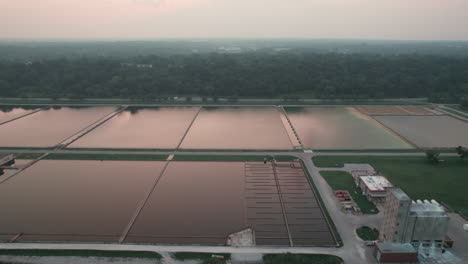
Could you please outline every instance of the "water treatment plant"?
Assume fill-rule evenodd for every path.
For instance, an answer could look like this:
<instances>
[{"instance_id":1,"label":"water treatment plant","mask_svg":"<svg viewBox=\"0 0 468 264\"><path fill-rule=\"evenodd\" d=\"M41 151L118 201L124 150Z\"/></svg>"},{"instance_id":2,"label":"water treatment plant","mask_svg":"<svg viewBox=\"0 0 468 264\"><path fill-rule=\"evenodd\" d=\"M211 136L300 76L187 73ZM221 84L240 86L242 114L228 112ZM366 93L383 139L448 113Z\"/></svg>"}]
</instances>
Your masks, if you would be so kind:
<instances>
[{"instance_id":1,"label":"water treatment plant","mask_svg":"<svg viewBox=\"0 0 468 264\"><path fill-rule=\"evenodd\" d=\"M438 199L450 210L467 214L466 204L457 200L457 192L466 187L466 180L450 187L451 195L437 194L436 188L421 192L416 185L425 181L436 181L442 176L425 174L426 179L410 171L393 172L387 169L386 162L404 162L410 166L426 166L425 151L429 148L440 152L447 157L443 164L455 164L455 146L468 146L468 121L462 116L452 114L434 105L338 106L197 106L149 106L107 105L19 106L4 106L0 114L0 145L2 174L0 178L0 240L3 249L33 246L52 250L60 245L68 249L108 249L112 247L150 249L154 246L170 251L191 251L229 253L277 252L320 253L338 256L352 263L364 259L370 263L392 257L391 252L378 251L379 257L356 235L355 230L363 226L380 229L384 220L385 194L377 201L361 193L362 187L353 183L352 178L383 174L390 182L384 188L402 187L416 199ZM456 219L445 231L455 243L452 250L455 261L462 261L466 253L466 234L458 232L459 224ZM451 172L453 177L466 176L466 164L456 163L455 168L439 168ZM378 249L407 250L386 240ZM463 218L455 213L450 213L450 218ZM407 253L410 260L418 250ZM422 192L430 197L420 197Z\"/></svg>"}]
</instances>

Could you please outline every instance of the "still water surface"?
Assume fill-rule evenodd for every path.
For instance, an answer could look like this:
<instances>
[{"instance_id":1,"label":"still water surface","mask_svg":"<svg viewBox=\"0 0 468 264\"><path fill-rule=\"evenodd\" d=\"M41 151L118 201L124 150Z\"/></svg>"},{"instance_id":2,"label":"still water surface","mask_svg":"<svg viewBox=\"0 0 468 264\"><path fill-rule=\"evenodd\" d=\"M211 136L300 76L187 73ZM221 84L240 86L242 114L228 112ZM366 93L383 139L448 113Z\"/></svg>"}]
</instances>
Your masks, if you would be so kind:
<instances>
[{"instance_id":1,"label":"still water surface","mask_svg":"<svg viewBox=\"0 0 468 264\"><path fill-rule=\"evenodd\" d=\"M286 130L281 120L279 112L276 108L270 107L207 107L202 110L193 124L181 146L184 149L292 149L293 147Z\"/></svg>"},{"instance_id":2,"label":"still water surface","mask_svg":"<svg viewBox=\"0 0 468 264\"><path fill-rule=\"evenodd\" d=\"M59 144L64 140L78 132L116 109L115 107L82 107L78 108L62 107L57 109L52 108L47 110L43 110L33 114L2 125L0 125L0 146L15 147L50 147Z\"/></svg>"},{"instance_id":3,"label":"still water surface","mask_svg":"<svg viewBox=\"0 0 468 264\"><path fill-rule=\"evenodd\" d=\"M148 191L155 178L160 172L163 162L147 161L79 161L57 160L43 160L0 184L0 210L3 214L0 218L0 235L12 237L19 233L24 233L18 241L70 241L91 242L95 241L106 242L115 242L122 233L138 205Z\"/></svg>"},{"instance_id":4,"label":"still water surface","mask_svg":"<svg viewBox=\"0 0 468 264\"><path fill-rule=\"evenodd\" d=\"M188 128L198 109L194 107L162 107L160 108L147 108L141 109L133 108L123 111L111 119L88 134L71 144L70 147L81 148L158 148L173 149L178 145L183 135Z\"/></svg>"},{"instance_id":5,"label":"still water surface","mask_svg":"<svg viewBox=\"0 0 468 264\"><path fill-rule=\"evenodd\" d=\"M244 209L244 162L171 162L135 223L127 238L127 242L154 243L211 244L224 244L229 234L240 231L245 228Z\"/></svg>"},{"instance_id":6,"label":"still water surface","mask_svg":"<svg viewBox=\"0 0 468 264\"><path fill-rule=\"evenodd\" d=\"M420 147L430 147L428 148L441 147L468 146L468 123L449 116L376 116L375 118L384 124Z\"/></svg>"},{"instance_id":7,"label":"still water surface","mask_svg":"<svg viewBox=\"0 0 468 264\"><path fill-rule=\"evenodd\" d=\"M34 107L26 109L21 107L13 107L4 106L0 107L0 123L19 117L32 112L38 109L39 108L34 108Z\"/></svg>"},{"instance_id":8,"label":"still water surface","mask_svg":"<svg viewBox=\"0 0 468 264\"><path fill-rule=\"evenodd\" d=\"M393 149L412 148L408 143L390 132L369 117L360 113L352 107L289 107L286 110L291 121L306 148L319 149Z\"/></svg>"}]
</instances>

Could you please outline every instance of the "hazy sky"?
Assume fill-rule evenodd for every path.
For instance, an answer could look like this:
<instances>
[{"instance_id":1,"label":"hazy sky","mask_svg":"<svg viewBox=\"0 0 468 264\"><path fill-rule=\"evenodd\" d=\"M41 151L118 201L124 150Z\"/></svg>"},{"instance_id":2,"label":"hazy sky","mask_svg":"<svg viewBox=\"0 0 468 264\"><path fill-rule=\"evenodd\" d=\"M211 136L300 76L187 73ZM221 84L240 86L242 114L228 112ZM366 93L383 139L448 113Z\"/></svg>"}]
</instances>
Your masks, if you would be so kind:
<instances>
[{"instance_id":1,"label":"hazy sky","mask_svg":"<svg viewBox=\"0 0 468 264\"><path fill-rule=\"evenodd\" d=\"M468 0L0 0L0 39L44 39L48 38L63 39L146 39L169 38L319 38L386 39L449 40L468 40Z\"/></svg>"}]
</instances>

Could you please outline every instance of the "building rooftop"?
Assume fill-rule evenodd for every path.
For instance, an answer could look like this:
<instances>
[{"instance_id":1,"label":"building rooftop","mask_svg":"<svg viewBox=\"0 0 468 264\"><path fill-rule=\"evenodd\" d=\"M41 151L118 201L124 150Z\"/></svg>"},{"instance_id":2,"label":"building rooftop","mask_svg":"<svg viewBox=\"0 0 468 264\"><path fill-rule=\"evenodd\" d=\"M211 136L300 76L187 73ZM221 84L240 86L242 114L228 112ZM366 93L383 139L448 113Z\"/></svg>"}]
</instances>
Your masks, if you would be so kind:
<instances>
[{"instance_id":1,"label":"building rooftop","mask_svg":"<svg viewBox=\"0 0 468 264\"><path fill-rule=\"evenodd\" d=\"M398 200L403 201L407 201L412 199L404 192L399 188L394 188L390 189L390 191Z\"/></svg>"},{"instance_id":2,"label":"building rooftop","mask_svg":"<svg viewBox=\"0 0 468 264\"><path fill-rule=\"evenodd\" d=\"M382 176L360 176L360 178L364 183L370 191L383 191L387 189L385 188L390 188L394 187L393 185L386 177Z\"/></svg>"},{"instance_id":3,"label":"building rooftop","mask_svg":"<svg viewBox=\"0 0 468 264\"><path fill-rule=\"evenodd\" d=\"M413 246L409 243L395 243L385 242L381 242L376 244L380 251L384 253L417 253L417 252Z\"/></svg>"},{"instance_id":4,"label":"building rooftop","mask_svg":"<svg viewBox=\"0 0 468 264\"><path fill-rule=\"evenodd\" d=\"M446 213L444 208L440 205L435 203L429 203L425 202L427 203L412 203L411 206L410 211L410 215L416 215L419 217L424 217L431 216L431 217L435 216L448 217Z\"/></svg>"}]
</instances>

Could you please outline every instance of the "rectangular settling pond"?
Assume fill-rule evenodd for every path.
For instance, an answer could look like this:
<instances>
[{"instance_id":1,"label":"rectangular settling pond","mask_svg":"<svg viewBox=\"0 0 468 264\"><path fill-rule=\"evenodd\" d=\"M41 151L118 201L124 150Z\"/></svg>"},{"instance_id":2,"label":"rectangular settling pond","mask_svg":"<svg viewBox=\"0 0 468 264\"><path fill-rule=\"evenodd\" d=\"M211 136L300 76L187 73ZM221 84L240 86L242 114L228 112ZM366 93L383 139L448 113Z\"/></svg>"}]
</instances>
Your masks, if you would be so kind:
<instances>
[{"instance_id":1,"label":"rectangular settling pond","mask_svg":"<svg viewBox=\"0 0 468 264\"><path fill-rule=\"evenodd\" d=\"M291 121L299 136L306 148L319 149L398 149L411 148L413 147L396 135L392 133L369 117L360 113L352 107L288 107L286 110Z\"/></svg>"},{"instance_id":2,"label":"rectangular settling pond","mask_svg":"<svg viewBox=\"0 0 468 264\"><path fill-rule=\"evenodd\" d=\"M198 110L196 107L171 107L149 108L140 108L132 107L123 111L92 131L70 145L71 148L141 148L164 149L173 149L178 145Z\"/></svg>"},{"instance_id":3,"label":"rectangular settling pond","mask_svg":"<svg viewBox=\"0 0 468 264\"><path fill-rule=\"evenodd\" d=\"M115 107L61 107L59 108L51 108L47 110L43 110L0 126L0 147L51 147L60 143L69 137L95 122L116 109Z\"/></svg>"},{"instance_id":4,"label":"rectangular settling pond","mask_svg":"<svg viewBox=\"0 0 468 264\"><path fill-rule=\"evenodd\" d=\"M256 245L293 246L332 245L336 244L316 196L299 162L282 162L275 166L261 162L204 162L171 161L161 175L165 162L149 161L92 161L42 160L21 172L0 183L0 240L26 242L116 242L123 238L125 243L226 245L229 235L251 227L256 232Z\"/></svg>"},{"instance_id":5,"label":"rectangular settling pond","mask_svg":"<svg viewBox=\"0 0 468 264\"><path fill-rule=\"evenodd\" d=\"M286 130L281 120L279 110L273 107L205 107L200 113L188 133L185 139L182 143L181 148L186 149L292 149L293 147Z\"/></svg>"},{"instance_id":6,"label":"rectangular settling pond","mask_svg":"<svg viewBox=\"0 0 468 264\"><path fill-rule=\"evenodd\" d=\"M0 218L0 237L7 241L20 234L17 241L21 242L34 241L63 241L86 242L117 242L125 227L130 220L135 210L161 169L162 162L130 161L85 161L43 160L30 167L0 184L0 210L2 214Z\"/></svg>"},{"instance_id":7,"label":"rectangular settling pond","mask_svg":"<svg viewBox=\"0 0 468 264\"><path fill-rule=\"evenodd\" d=\"M468 146L468 123L449 116L376 116L375 118L388 127L420 147L447 147Z\"/></svg>"},{"instance_id":8,"label":"rectangular settling pond","mask_svg":"<svg viewBox=\"0 0 468 264\"><path fill-rule=\"evenodd\" d=\"M136 221L127 238L126 242L138 243L193 244L224 245L229 234L241 231L247 227L244 218L244 201L243 197L244 187L244 162L171 162Z\"/></svg>"}]
</instances>

